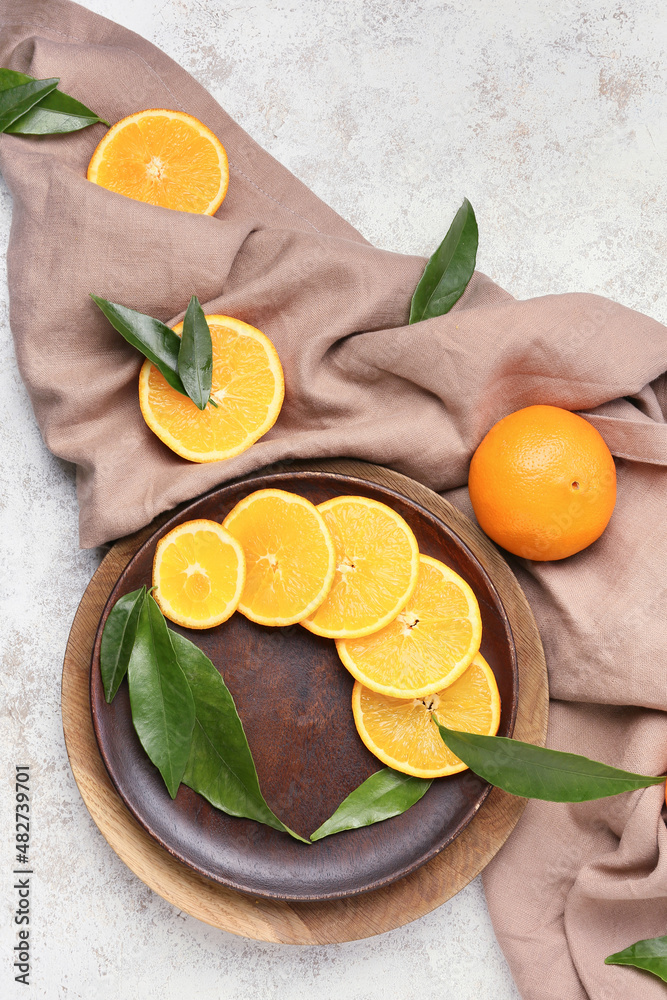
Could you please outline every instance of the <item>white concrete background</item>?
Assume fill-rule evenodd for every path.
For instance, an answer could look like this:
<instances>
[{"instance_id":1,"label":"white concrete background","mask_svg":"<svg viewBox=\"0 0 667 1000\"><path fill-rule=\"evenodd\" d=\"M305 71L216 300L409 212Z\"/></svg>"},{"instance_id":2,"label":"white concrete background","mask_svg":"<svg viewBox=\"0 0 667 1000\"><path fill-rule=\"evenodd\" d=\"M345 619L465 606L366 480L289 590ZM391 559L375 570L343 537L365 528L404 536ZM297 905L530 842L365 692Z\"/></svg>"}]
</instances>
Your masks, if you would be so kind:
<instances>
[{"instance_id":1,"label":"white concrete background","mask_svg":"<svg viewBox=\"0 0 667 1000\"><path fill-rule=\"evenodd\" d=\"M428 255L439 241L464 194L472 200L481 227L479 266L519 297L570 290L600 292L666 321L665 289L667 114L665 63L667 11L661 0L642 0L614 6L606 0L456 0L447 4L433 0L237 0L89 0L87 6L136 30L168 52L204 84L250 134L380 247ZM0 415L2 609L0 856L0 995L28 996L12 982L13 764L30 763L33 777L33 997L111 1000L256 997L319 1000L412 1000L432 993L442 1000L512 1000L519 996L493 934L479 880L432 914L398 931L351 945L301 948L259 944L216 931L178 911L147 889L118 859L99 834L82 803L68 766L59 711L61 662L72 615L101 553L78 550L74 470L46 452L17 371L8 323L4 254L11 218L11 199L0 180L0 236L3 254L0 288Z\"/></svg>"}]
</instances>

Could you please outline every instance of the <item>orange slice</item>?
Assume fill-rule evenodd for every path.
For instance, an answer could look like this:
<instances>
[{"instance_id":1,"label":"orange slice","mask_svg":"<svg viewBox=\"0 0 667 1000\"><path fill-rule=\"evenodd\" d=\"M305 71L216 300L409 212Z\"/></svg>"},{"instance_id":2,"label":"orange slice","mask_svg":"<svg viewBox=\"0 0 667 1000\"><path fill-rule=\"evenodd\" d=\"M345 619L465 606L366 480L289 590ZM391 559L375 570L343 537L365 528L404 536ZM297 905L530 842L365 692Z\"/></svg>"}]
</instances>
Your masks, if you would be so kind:
<instances>
[{"instance_id":1,"label":"orange slice","mask_svg":"<svg viewBox=\"0 0 667 1000\"><path fill-rule=\"evenodd\" d=\"M240 599L245 579L245 563L243 551L238 542L216 522L204 518L183 523L173 529L158 542L154 556L153 573L154 598L165 616L177 624L194 629L210 628L227 620L235 611Z\"/></svg>"},{"instance_id":2,"label":"orange slice","mask_svg":"<svg viewBox=\"0 0 667 1000\"><path fill-rule=\"evenodd\" d=\"M141 369L139 381L139 399L142 414L148 426L166 445L183 458L199 463L225 460L239 454L248 448L271 428L278 417L284 396L284 380L281 364L274 346L262 332L239 320L223 315L210 315L206 317L210 329L213 349L212 398L217 402L217 408L209 403L204 410L199 410L192 400L172 388L156 367L146 360ZM173 328L177 334L181 334L183 323Z\"/></svg>"},{"instance_id":3,"label":"orange slice","mask_svg":"<svg viewBox=\"0 0 667 1000\"><path fill-rule=\"evenodd\" d=\"M364 686L396 698L420 698L449 686L464 672L479 649L482 627L479 605L471 588L461 577L443 563L421 554L417 586L405 607L393 621L379 631L362 638L336 640L337 650L344 665Z\"/></svg>"},{"instance_id":4,"label":"orange slice","mask_svg":"<svg viewBox=\"0 0 667 1000\"><path fill-rule=\"evenodd\" d=\"M357 730L366 747L386 765L401 772L423 778L432 778L456 773L468 767L447 748L431 718L433 714L448 728L486 735L496 735L500 721L500 699L494 674L479 652L463 674L450 686L423 699L395 699L371 690L355 682L352 697L352 707Z\"/></svg>"},{"instance_id":5,"label":"orange slice","mask_svg":"<svg viewBox=\"0 0 667 1000\"><path fill-rule=\"evenodd\" d=\"M246 580L238 609L248 618L263 625L280 626L294 624L313 612L327 595L335 573L335 552L330 534L321 515L313 504L301 496L277 489L265 489L254 492L239 502L225 518L223 525L241 544L246 558Z\"/></svg>"},{"instance_id":6,"label":"orange slice","mask_svg":"<svg viewBox=\"0 0 667 1000\"><path fill-rule=\"evenodd\" d=\"M304 619L301 624L314 633L326 637L336 638L365 636L384 627L404 608L416 587L419 565L419 552L414 534L402 517L385 504L359 496L340 496L317 506L333 538L336 554L336 574L328 596L315 613Z\"/></svg>"},{"instance_id":7,"label":"orange slice","mask_svg":"<svg viewBox=\"0 0 667 1000\"><path fill-rule=\"evenodd\" d=\"M182 112L163 109L148 109L122 119L107 132L97 147L88 167L87 179L114 192L154 205L182 211L213 215L222 203L228 187L229 171L225 149L215 135L197 119Z\"/></svg>"}]
</instances>

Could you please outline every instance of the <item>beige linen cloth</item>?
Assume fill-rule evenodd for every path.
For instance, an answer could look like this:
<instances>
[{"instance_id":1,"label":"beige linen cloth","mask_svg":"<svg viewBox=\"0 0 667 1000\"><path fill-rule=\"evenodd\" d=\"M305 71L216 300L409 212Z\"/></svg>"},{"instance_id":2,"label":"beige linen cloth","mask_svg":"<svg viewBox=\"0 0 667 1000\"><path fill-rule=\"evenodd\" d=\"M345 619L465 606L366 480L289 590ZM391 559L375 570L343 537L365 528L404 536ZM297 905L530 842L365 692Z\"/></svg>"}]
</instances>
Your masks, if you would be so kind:
<instances>
[{"instance_id":1,"label":"beige linen cloth","mask_svg":"<svg viewBox=\"0 0 667 1000\"><path fill-rule=\"evenodd\" d=\"M20 367L44 438L53 453L77 465L82 546L94 546L137 529L167 508L240 474L291 457L354 456L390 466L446 494L471 514L465 486L470 455L492 423L519 407L542 402L585 412L618 458L618 504L606 533L593 547L565 561L541 564L515 560L514 567L536 615L546 650L553 701L548 744L653 775L667 769L667 329L649 318L594 295L570 294L519 302L479 273L449 315L408 327L409 302L425 261L376 249L250 139L188 74L144 39L65 0L0 0L0 64L41 77L60 76L62 87L112 122L145 107L187 110L205 122L223 141L232 164L229 194L215 218L201 217L148 206L108 192L84 179L87 163L105 128L99 125L63 138L0 138L0 168L14 199L9 253L10 321ZM577 806L530 802L515 832L485 873L484 882L493 922L522 996L531 1000L652 1000L665 997L667 986L645 972L604 966L603 957L637 940L667 933L667 830L661 814L663 787ZM169 321L182 311L194 291L211 312L234 314L267 332L280 353L288 391L279 421L264 439L230 462L199 466L180 459L154 437L141 419L136 392L140 357L115 333L87 296L90 291Z\"/></svg>"}]
</instances>

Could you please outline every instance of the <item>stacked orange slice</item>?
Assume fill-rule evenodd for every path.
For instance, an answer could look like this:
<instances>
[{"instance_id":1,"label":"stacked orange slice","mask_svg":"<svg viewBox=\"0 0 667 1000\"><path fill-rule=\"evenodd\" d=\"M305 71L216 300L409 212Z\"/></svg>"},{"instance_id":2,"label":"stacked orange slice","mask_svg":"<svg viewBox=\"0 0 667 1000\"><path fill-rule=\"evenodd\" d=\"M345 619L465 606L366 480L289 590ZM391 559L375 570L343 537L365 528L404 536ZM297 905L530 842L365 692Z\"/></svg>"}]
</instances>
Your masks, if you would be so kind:
<instances>
[{"instance_id":1,"label":"stacked orange slice","mask_svg":"<svg viewBox=\"0 0 667 1000\"><path fill-rule=\"evenodd\" d=\"M243 550L237 541L216 522L204 518L179 524L157 543L153 566L154 597L164 615L172 621L183 626L196 629L210 628L227 620L237 608L245 580L245 560Z\"/></svg>"},{"instance_id":2,"label":"stacked orange slice","mask_svg":"<svg viewBox=\"0 0 667 1000\"><path fill-rule=\"evenodd\" d=\"M317 506L331 534L336 554L336 570L332 586L326 598L312 614L302 620L302 625L317 635L331 638L358 637L368 635L387 625L405 606L417 584L419 564L419 552L415 536L403 518L385 504L360 496L339 496Z\"/></svg>"},{"instance_id":3,"label":"stacked orange slice","mask_svg":"<svg viewBox=\"0 0 667 1000\"><path fill-rule=\"evenodd\" d=\"M336 643L341 660L354 677L367 687L390 696L420 698L450 685L466 670L480 646L482 626L478 603L470 587L459 575L436 559L421 554L417 585L403 610L383 628L365 637L338 639Z\"/></svg>"},{"instance_id":4,"label":"stacked orange slice","mask_svg":"<svg viewBox=\"0 0 667 1000\"><path fill-rule=\"evenodd\" d=\"M237 504L224 520L224 528L242 545L246 561L246 580L238 607L243 614L259 624L277 626L295 624L313 612L325 599L334 578L335 554L331 536L320 513L312 503L299 495L276 489L265 489L253 493Z\"/></svg>"},{"instance_id":5,"label":"stacked orange slice","mask_svg":"<svg viewBox=\"0 0 667 1000\"><path fill-rule=\"evenodd\" d=\"M353 689L352 706L357 731L368 749L386 765L396 770L422 778L433 778L452 774L465 770L467 766L446 747L432 718L434 716L447 728L486 735L496 735L500 720L500 700L497 685L492 671L481 655L477 654L468 668L448 688L421 699L403 699L387 697L356 682Z\"/></svg>"}]
</instances>

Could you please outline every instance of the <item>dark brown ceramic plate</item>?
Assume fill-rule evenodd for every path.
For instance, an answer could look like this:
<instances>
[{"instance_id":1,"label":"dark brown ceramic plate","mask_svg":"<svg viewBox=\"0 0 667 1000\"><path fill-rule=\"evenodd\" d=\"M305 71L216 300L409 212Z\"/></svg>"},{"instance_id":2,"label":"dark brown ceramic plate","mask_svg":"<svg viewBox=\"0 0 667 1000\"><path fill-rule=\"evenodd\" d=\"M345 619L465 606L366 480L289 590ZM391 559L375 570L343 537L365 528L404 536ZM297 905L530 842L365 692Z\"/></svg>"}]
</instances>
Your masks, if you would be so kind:
<instances>
[{"instance_id":1,"label":"dark brown ceramic plate","mask_svg":"<svg viewBox=\"0 0 667 1000\"><path fill-rule=\"evenodd\" d=\"M110 706L104 699L99 667L101 630L111 607L121 595L151 581L152 559L158 539L182 521L203 517L221 521L239 500L258 488L275 487L299 493L317 504L335 495L354 494L375 498L395 508L413 528L422 552L446 562L468 581L479 600L483 624L482 652L496 675L502 703L500 735L512 735L517 705L517 663L510 626L495 587L476 557L447 525L414 502L386 488L347 476L313 472L283 472L224 486L190 504L155 532L133 557L113 588L98 628L92 659L91 702L94 727L102 757L116 789L138 822L175 857L202 874L233 889L259 896L298 901L333 899L356 894L388 884L415 869L449 844L469 823L491 788L469 771L436 780L425 796L405 814L363 829L343 832L308 846L256 822L228 817L183 784L173 802L158 772L144 752L133 729L126 681ZM354 788L383 765L364 747L356 732L350 705L353 680L338 659L334 642L316 636L299 626L272 628L256 625L238 613L218 628L196 632L171 626L200 645L223 675L243 721L265 798L281 820L304 836L316 829Z\"/></svg>"}]
</instances>

